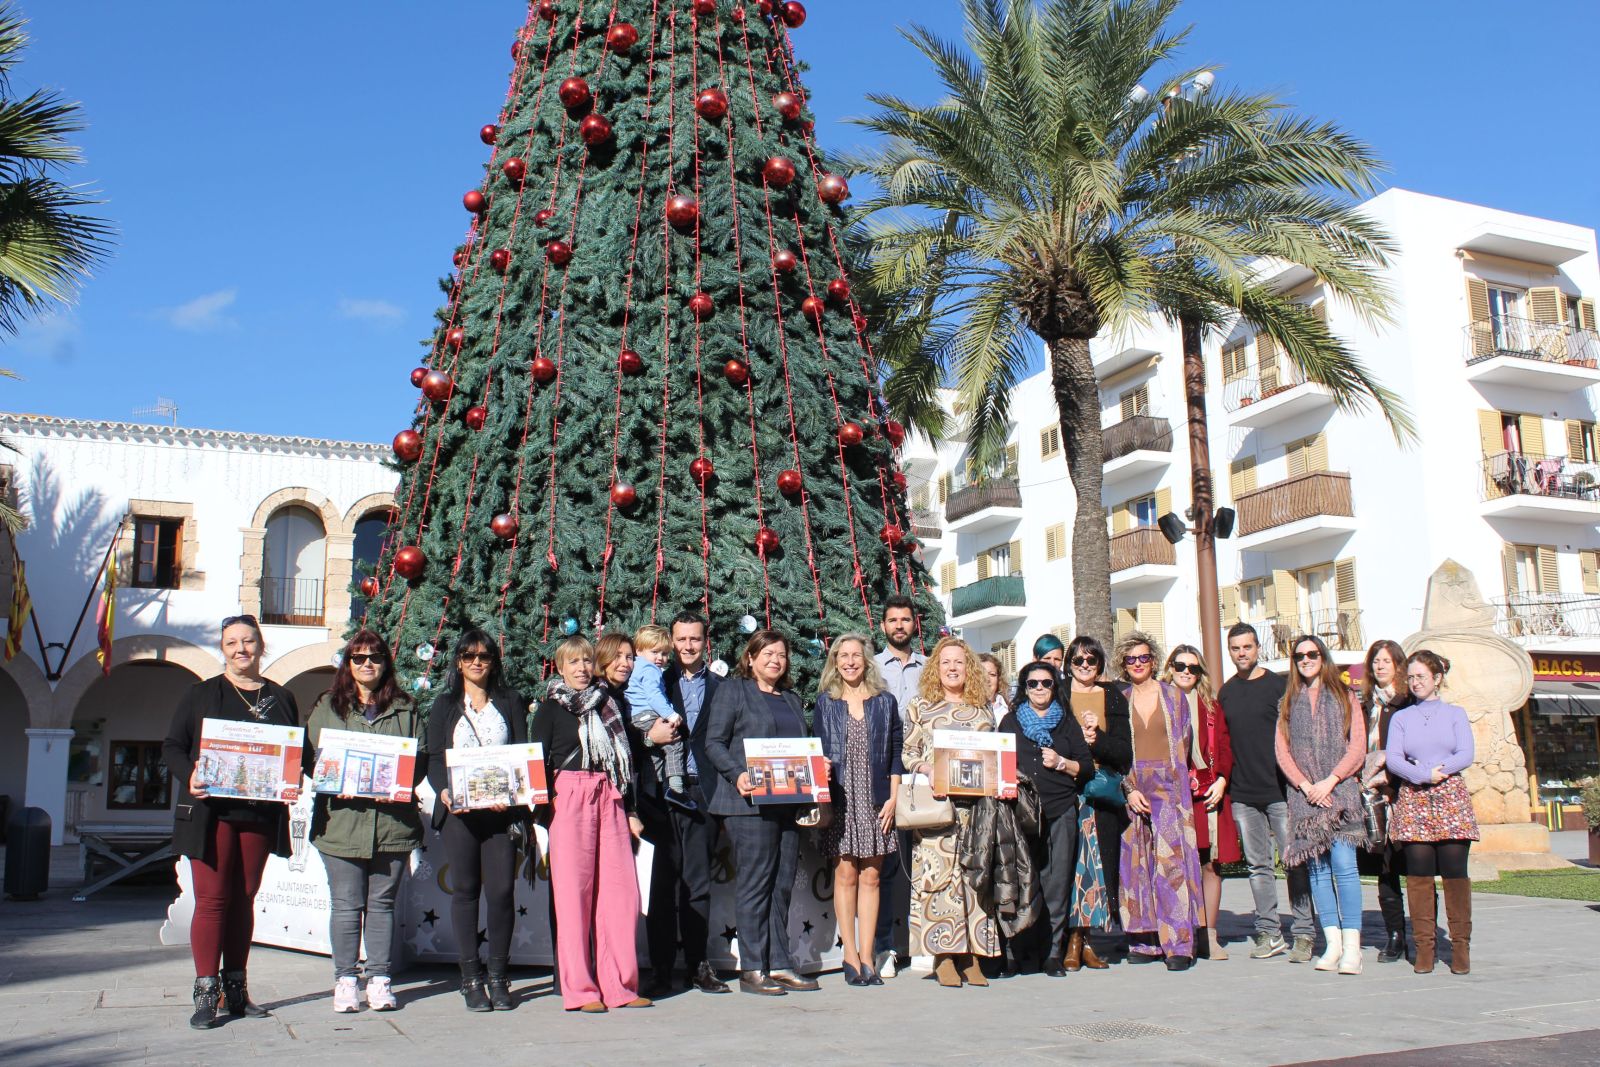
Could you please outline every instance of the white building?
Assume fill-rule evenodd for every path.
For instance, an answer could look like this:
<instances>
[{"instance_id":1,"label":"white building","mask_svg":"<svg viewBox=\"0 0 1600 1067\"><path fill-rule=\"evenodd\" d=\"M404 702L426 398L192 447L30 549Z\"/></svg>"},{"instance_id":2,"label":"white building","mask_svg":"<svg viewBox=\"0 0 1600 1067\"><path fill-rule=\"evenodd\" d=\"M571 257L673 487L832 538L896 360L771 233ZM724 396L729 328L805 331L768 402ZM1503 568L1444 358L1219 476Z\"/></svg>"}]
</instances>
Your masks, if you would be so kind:
<instances>
[{"instance_id":1,"label":"white building","mask_svg":"<svg viewBox=\"0 0 1600 1067\"><path fill-rule=\"evenodd\" d=\"M0 439L14 447L0 468L7 495L32 521L17 540L39 630L26 627L21 654L0 665L0 796L49 811L56 844L82 823L170 823L173 797L159 753L176 703L186 685L221 672L218 622L231 614L257 615L267 640L264 674L290 688L305 709L332 679L331 661L353 610L349 589L355 561L375 561L397 477L383 465L385 446L179 428L0 414ZM95 578L115 539L118 577L111 672L105 677L97 659ZM0 537L0 603L11 604L12 543Z\"/></svg>"},{"instance_id":2,"label":"white building","mask_svg":"<svg viewBox=\"0 0 1600 1067\"><path fill-rule=\"evenodd\" d=\"M1289 641L1307 631L1323 636L1341 663L1356 664L1376 637L1402 638L1419 630L1427 577L1448 557L1468 567L1500 610L1501 631L1527 646L1536 664L1536 696L1515 720L1546 794L1600 767L1600 450L1597 434L1600 272L1593 230L1393 189L1365 204L1399 247L1385 278L1394 296L1393 323L1373 325L1326 295L1308 271L1282 270L1272 284L1319 311L1385 385L1402 395L1416 422L1417 442L1401 448L1378 414L1341 412L1324 388L1298 381L1272 344L1242 328L1207 341L1208 419L1217 503L1237 511L1234 536L1217 544L1224 626L1242 618L1257 626L1273 668L1285 669ZM959 440L934 449L921 439L906 447L918 531L952 623L974 643L1020 665L1042 632L1072 633L1070 541L1074 507L1048 378L1041 373L1016 389L1008 470L982 485L966 485ZM1127 338L1094 343L1108 447L1103 502L1110 515L1113 607L1118 629L1137 625L1172 643L1199 640L1193 539L1171 546L1154 524L1160 515L1189 506L1190 469L1179 336L1158 324Z\"/></svg>"}]
</instances>

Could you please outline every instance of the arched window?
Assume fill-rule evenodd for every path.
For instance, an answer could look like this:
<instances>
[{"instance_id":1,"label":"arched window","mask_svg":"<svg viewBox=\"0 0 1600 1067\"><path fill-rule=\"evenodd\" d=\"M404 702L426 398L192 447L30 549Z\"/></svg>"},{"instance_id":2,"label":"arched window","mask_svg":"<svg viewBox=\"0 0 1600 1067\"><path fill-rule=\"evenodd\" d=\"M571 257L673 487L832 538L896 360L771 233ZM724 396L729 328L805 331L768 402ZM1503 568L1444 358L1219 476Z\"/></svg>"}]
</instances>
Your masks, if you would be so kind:
<instances>
[{"instance_id":1,"label":"arched window","mask_svg":"<svg viewBox=\"0 0 1600 1067\"><path fill-rule=\"evenodd\" d=\"M383 540L393 516L388 508L367 513L354 524L353 560L354 572L358 583L364 577L374 575L381 552ZM352 596L351 619L356 620L365 617L367 601L357 592Z\"/></svg>"},{"instance_id":2,"label":"arched window","mask_svg":"<svg viewBox=\"0 0 1600 1067\"><path fill-rule=\"evenodd\" d=\"M308 507L293 505L279 509L267 520L262 575L262 622L267 624L321 626L324 622L324 586L326 555L325 529L319 515Z\"/></svg>"}]
</instances>

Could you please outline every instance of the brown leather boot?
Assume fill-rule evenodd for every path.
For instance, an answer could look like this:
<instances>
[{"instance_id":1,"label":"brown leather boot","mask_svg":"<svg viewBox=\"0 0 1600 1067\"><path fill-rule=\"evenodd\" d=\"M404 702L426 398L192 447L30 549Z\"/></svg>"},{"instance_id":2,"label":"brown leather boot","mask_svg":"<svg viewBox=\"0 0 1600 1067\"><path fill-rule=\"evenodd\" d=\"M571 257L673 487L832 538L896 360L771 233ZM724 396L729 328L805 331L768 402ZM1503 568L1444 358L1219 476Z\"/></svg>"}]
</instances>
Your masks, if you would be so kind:
<instances>
[{"instance_id":1,"label":"brown leather boot","mask_svg":"<svg viewBox=\"0 0 1600 1067\"><path fill-rule=\"evenodd\" d=\"M1450 970L1453 974L1464 975L1470 972L1470 942L1472 931L1472 893L1470 880L1446 878L1442 881L1452 952Z\"/></svg>"},{"instance_id":2,"label":"brown leather boot","mask_svg":"<svg viewBox=\"0 0 1600 1067\"><path fill-rule=\"evenodd\" d=\"M1081 969L1083 961L1084 938L1082 930L1074 928L1070 930L1066 953L1062 960L1063 968L1069 972L1075 972Z\"/></svg>"},{"instance_id":3,"label":"brown leather boot","mask_svg":"<svg viewBox=\"0 0 1600 1067\"><path fill-rule=\"evenodd\" d=\"M959 957L958 964L962 978L971 986L989 986L988 978L983 974L978 957L972 954L965 954Z\"/></svg>"},{"instance_id":4,"label":"brown leather boot","mask_svg":"<svg viewBox=\"0 0 1600 1067\"><path fill-rule=\"evenodd\" d=\"M1408 876L1406 880L1407 908L1411 915L1412 931L1416 952L1414 972L1418 974L1427 974L1434 970L1435 960L1437 903L1433 877Z\"/></svg>"},{"instance_id":5,"label":"brown leather boot","mask_svg":"<svg viewBox=\"0 0 1600 1067\"><path fill-rule=\"evenodd\" d=\"M1083 966L1089 969L1109 969L1109 964L1099 957L1093 949L1088 929L1082 929L1078 931L1082 938L1082 960Z\"/></svg>"},{"instance_id":6,"label":"brown leather boot","mask_svg":"<svg viewBox=\"0 0 1600 1067\"><path fill-rule=\"evenodd\" d=\"M939 985L944 987L959 988L961 984L961 977L956 965L954 956L946 954L937 954L935 958L933 973Z\"/></svg>"}]
</instances>

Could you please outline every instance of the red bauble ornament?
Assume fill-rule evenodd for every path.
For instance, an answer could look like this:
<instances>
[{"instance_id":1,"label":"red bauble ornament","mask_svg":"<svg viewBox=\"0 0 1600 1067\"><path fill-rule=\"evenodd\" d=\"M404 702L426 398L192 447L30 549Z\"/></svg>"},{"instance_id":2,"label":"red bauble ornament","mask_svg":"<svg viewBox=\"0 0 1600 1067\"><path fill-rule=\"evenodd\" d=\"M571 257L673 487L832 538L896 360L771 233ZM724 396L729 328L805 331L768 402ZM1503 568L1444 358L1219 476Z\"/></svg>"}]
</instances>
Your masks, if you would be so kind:
<instances>
[{"instance_id":1,"label":"red bauble ornament","mask_svg":"<svg viewBox=\"0 0 1600 1067\"><path fill-rule=\"evenodd\" d=\"M758 0L758 9L761 15L766 16L772 15L775 6L773 0Z\"/></svg>"},{"instance_id":2,"label":"red bauble ornament","mask_svg":"<svg viewBox=\"0 0 1600 1067\"><path fill-rule=\"evenodd\" d=\"M823 300L814 296L809 296L801 303L801 314L813 322L820 322L825 312L826 306Z\"/></svg>"},{"instance_id":3,"label":"red bauble ornament","mask_svg":"<svg viewBox=\"0 0 1600 1067\"><path fill-rule=\"evenodd\" d=\"M421 455L423 443L419 434L412 430L407 429L396 434L392 443L392 448L396 458L405 463L415 462Z\"/></svg>"},{"instance_id":4,"label":"red bauble ornament","mask_svg":"<svg viewBox=\"0 0 1600 1067\"><path fill-rule=\"evenodd\" d=\"M591 146L603 143L612 138L613 132L611 123L605 118L598 114L590 114L583 119L579 127L580 137Z\"/></svg>"},{"instance_id":5,"label":"red bauble ornament","mask_svg":"<svg viewBox=\"0 0 1600 1067\"><path fill-rule=\"evenodd\" d=\"M694 12L697 16L704 17L715 16L717 9L716 0L695 0L693 7Z\"/></svg>"},{"instance_id":6,"label":"red bauble ornament","mask_svg":"<svg viewBox=\"0 0 1600 1067\"><path fill-rule=\"evenodd\" d=\"M724 377L731 383L737 386L744 386L750 379L750 368L748 363L741 359L731 358L725 364L723 370Z\"/></svg>"},{"instance_id":7,"label":"red bauble ornament","mask_svg":"<svg viewBox=\"0 0 1600 1067\"><path fill-rule=\"evenodd\" d=\"M618 482L611 487L610 498L613 504L620 508L631 508L637 501L637 493L633 485L623 482Z\"/></svg>"},{"instance_id":8,"label":"red bauble ornament","mask_svg":"<svg viewBox=\"0 0 1600 1067\"><path fill-rule=\"evenodd\" d=\"M425 375L421 385L422 392L431 401L444 401L448 399L453 389L454 383L450 376L438 370L432 370Z\"/></svg>"},{"instance_id":9,"label":"red bauble ornament","mask_svg":"<svg viewBox=\"0 0 1600 1067\"><path fill-rule=\"evenodd\" d=\"M497 537L504 541L512 541L516 536L521 526L517 517L509 513L501 513L492 517L490 524L491 532Z\"/></svg>"},{"instance_id":10,"label":"red bauble ornament","mask_svg":"<svg viewBox=\"0 0 1600 1067\"><path fill-rule=\"evenodd\" d=\"M795 166L787 157L775 156L768 159L763 166L762 175L769 184L778 188L785 188L794 181L797 173Z\"/></svg>"},{"instance_id":11,"label":"red bauble ornament","mask_svg":"<svg viewBox=\"0 0 1600 1067\"><path fill-rule=\"evenodd\" d=\"M530 366L530 372L535 381L541 384L547 384L553 381L557 374L557 368L554 362L547 357L539 356L534 359Z\"/></svg>"},{"instance_id":12,"label":"red bauble ornament","mask_svg":"<svg viewBox=\"0 0 1600 1067\"><path fill-rule=\"evenodd\" d=\"M367 599L371 599L377 596L380 591L380 584L375 577L369 576L362 579L359 585L360 594Z\"/></svg>"},{"instance_id":13,"label":"red bauble ornament","mask_svg":"<svg viewBox=\"0 0 1600 1067\"><path fill-rule=\"evenodd\" d=\"M799 28L806 21L807 11L803 4L795 0L787 0L781 7L781 19L788 28L793 29Z\"/></svg>"},{"instance_id":14,"label":"red bauble ornament","mask_svg":"<svg viewBox=\"0 0 1600 1067\"><path fill-rule=\"evenodd\" d=\"M445 339L446 343L456 351L460 351L464 345L466 338L466 331L461 327L455 327L446 332Z\"/></svg>"},{"instance_id":15,"label":"red bauble ornament","mask_svg":"<svg viewBox=\"0 0 1600 1067\"><path fill-rule=\"evenodd\" d=\"M547 209L541 209L533 215L533 221L536 226L542 226L551 220L555 215L554 211Z\"/></svg>"},{"instance_id":16,"label":"red bauble ornament","mask_svg":"<svg viewBox=\"0 0 1600 1067\"><path fill-rule=\"evenodd\" d=\"M867 318L863 315L859 313L855 313L852 317L852 324L857 333L864 333L867 329L869 324Z\"/></svg>"},{"instance_id":17,"label":"red bauble ornament","mask_svg":"<svg viewBox=\"0 0 1600 1067\"><path fill-rule=\"evenodd\" d=\"M715 313L715 305L713 299L707 294L703 292L697 292L688 302L689 309L696 319L703 321L710 318Z\"/></svg>"},{"instance_id":18,"label":"red bauble ornament","mask_svg":"<svg viewBox=\"0 0 1600 1067\"><path fill-rule=\"evenodd\" d=\"M815 126L814 121L808 120L801 124L802 132L809 136L814 134Z\"/></svg>"},{"instance_id":19,"label":"red bauble ornament","mask_svg":"<svg viewBox=\"0 0 1600 1067\"><path fill-rule=\"evenodd\" d=\"M797 268L799 260L795 253L787 249L780 249L773 254L772 263L775 270L781 273L789 273Z\"/></svg>"},{"instance_id":20,"label":"red bauble ornament","mask_svg":"<svg viewBox=\"0 0 1600 1067\"><path fill-rule=\"evenodd\" d=\"M797 470L789 469L781 472L777 477L777 486L780 492L787 496L793 496L799 493L803 486L803 480L801 475Z\"/></svg>"},{"instance_id":21,"label":"red bauble ornament","mask_svg":"<svg viewBox=\"0 0 1600 1067\"><path fill-rule=\"evenodd\" d=\"M520 60L522 53L522 41L514 41L510 48L510 55L513 60Z\"/></svg>"},{"instance_id":22,"label":"red bauble ornament","mask_svg":"<svg viewBox=\"0 0 1600 1067\"><path fill-rule=\"evenodd\" d=\"M885 421L882 425L883 433L893 448L898 448L903 444L905 437L905 427L897 421L891 419ZM897 474L897 479L905 476Z\"/></svg>"},{"instance_id":23,"label":"red bauble ornament","mask_svg":"<svg viewBox=\"0 0 1600 1067\"><path fill-rule=\"evenodd\" d=\"M669 198L666 209L666 215L669 222L674 226L680 228L692 227L698 218L698 204L694 198L686 195L679 194Z\"/></svg>"},{"instance_id":24,"label":"red bauble ornament","mask_svg":"<svg viewBox=\"0 0 1600 1067\"><path fill-rule=\"evenodd\" d=\"M624 374L630 376L638 376L644 372L644 364L642 359L635 350L625 349L620 353L618 361L619 370Z\"/></svg>"},{"instance_id":25,"label":"red bauble ornament","mask_svg":"<svg viewBox=\"0 0 1600 1067\"><path fill-rule=\"evenodd\" d=\"M473 190L464 194L462 201L464 207L471 213L478 214L483 212L487 205L487 201L483 193L477 190Z\"/></svg>"},{"instance_id":26,"label":"red bauble ornament","mask_svg":"<svg viewBox=\"0 0 1600 1067\"><path fill-rule=\"evenodd\" d=\"M502 166L503 173L508 180L515 182L521 182L526 176L527 170L526 161L519 157L510 157Z\"/></svg>"},{"instance_id":27,"label":"red bauble ornament","mask_svg":"<svg viewBox=\"0 0 1600 1067\"><path fill-rule=\"evenodd\" d=\"M825 203L836 206L845 201L849 195L848 183L842 177L832 174L825 174L818 181L817 188L820 199Z\"/></svg>"},{"instance_id":28,"label":"red bauble ornament","mask_svg":"<svg viewBox=\"0 0 1600 1067\"><path fill-rule=\"evenodd\" d=\"M851 290L848 281L842 278L835 278L827 284L827 293L830 298L842 303L849 300Z\"/></svg>"},{"instance_id":29,"label":"red bauble ornament","mask_svg":"<svg viewBox=\"0 0 1600 1067\"><path fill-rule=\"evenodd\" d=\"M769 527L763 526L756 531L755 544L759 553L763 555L776 551L780 545L779 535Z\"/></svg>"},{"instance_id":30,"label":"red bauble ornament","mask_svg":"<svg viewBox=\"0 0 1600 1067\"><path fill-rule=\"evenodd\" d=\"M426 565L426 557L420 548L413 546L408 546L400 549L396 554L393 563L394 571L406 580L414 580L421 577Z\"/></svg>"},{"instance_id":31,"label":"red bauble ornament","mask_svg":"<svg viewBox=\"0 0 1600 1067\"><path fill-rule=\"evenodd\" d=\"M711 461L701 456L692 462L689 469L691 477L697 484L704 488L716 472Z\"/></svg>"},{"instance_id":32,"label":"red bauble ornament","mask_svg":"<svg viewBox=\"0 0 1600 1067\"><path fill-rule=\"evenodd\" d=\"M480 405L476 405L467 409L463 416L464 423L473 431L480 431L486 423L488 412L487 408Z\"/></svg>"},{"instance_id":33,"label":"red bauble ornament","mask_svg":"<svg viewBox=\"0 0 1600 1067\"><path fill-rule=\"evenodd\" d=\"M698 114L703 118L713 121L719 121L727 115L729 108L729 100L726 93L718 88L709 88L700 92L696 98L695 107Z\"/></svg>"},{"instance_id":34,"label":"red bauble ornament","mask_svg":"<svg viewBox=\"0 0 1600 1067\"><path fill-rule=\"evenodd\" d=\"M846 422L838 429L837 436L839 443L847 447L852 447L860 444L864 438L864 432L861 426L853 422Z\"/></svg>"},{"instance_id":35,"label":"red bauble ornament","mask_svg":"<svg viewBox=\"0 0 1600 1067\"><path fill-rule=\"evenodd\" d=\"M774 107L785 120L793 121L799 118L802 112L803 104L801 98L795 93L786 91L775 94L772 100Z\"/></svg>"},{"instance_id":36,"label":"red bauble ornament","mask_svg":"<svg viewBox=\"0 0 1600 1067\"><path fill-rule=\"evenodd\" d=\"M639 36L637 29L630 23L622 22L614 24L606 33L606 45L614 52L620 53L628 51L637 43Z\"/></svg>"},{"instance_id":37,"label":"red bauble ornament","mask_svg":"<svg viewBox=\"0 0 1600 1067\"><path fill-rule=\"evenodd\" d=\"M553 0L540 0L536 7L536 11L539 18L545 21L554 21L557 15L557 8Z\"/></svg>"},{"instance_id":38,"label":"red bauble ornament","mask_svg":"<svg viewBox=\"0 0 1600 1067\"><path fill-rule=\"evenodd\" d=\"M511 261L511 254L508 249L502 248L492 251L490 258L490 265L497 273L504 274L508 268Z\"/></svg>"},{"instance_id":39,"label":"red bauble ornament","mask_svg":"<svg viewBox=\"0 0 1600 1067\"><path fill-rule=\"evenodd\" d=\"M746 13L743 7L735 7L730 12L731 19L736 23L743 23L746 18Z\"/></svg>"},{"instance_id":40,"label":"red bauble ornament","mask_svg":"<svg viewBox=\"0 0 1600 1067\"><path fill-rule=\"evenodd\" d=\"M452 263L457 268L461 268L465 266L469 259L468 252L464 249L458 249L452 256Z\"/></svg>"},{"instance_id":41,"label":"red bauble ornament","mask_svg":"<svg viewBox=\"0 0 1600 1067\"><path fill-rule=\"evenodd\" d=\"M487 145L493 145L497 140L499 132L499 127L494 124L485 124L479 130L480 140Z\"/></svg>"},{"instance_id":42,"label":"red bauble ornament","mask_svg":"<svg viewBox=\"0 0 1600 1067\"><path fill-rule=\"evenodd\" d=\"M903 531L897 524L887 523L880 530L879 535L880 539L891 548L897 546L905 536Z\"/></svg>"},{"instance_id":43,"label":"red bauble ornament","mask_svg":"<svg viewBox=\"0 0 1600 1067\"><path fill-rule=\"evenodd\" d=\"M545 249L548 261L557 266L564 266L572 260L573 250L567 242L557 239L548 243Z\"/></svg>"},{"instance_id":44,"label":"red bauble ornament","mask_svg":"<svg viewBox=\"0 0 1600 1067\"><path fill-rule=\"evenodd\" d=\"M416 367L410 374L410 379L412 386L420 388L423 380L428 372L428 368L424 367Z\"/></svg>"},{"instance_id":45,"label":"red bauble ornament","mask_svg":"<svg viewBox=\"0 0 1600 1067\"><path fill-rule=\"evenodd\" d=\"M896 551L908 555L912 554L921 548L921 544L914 537L903 537L894 547Z\"/></svg>"},{"instance_id":46,"label":"red bauble ornament","mask_svg":"<svg viewBox=\"0 0 1600 1067\"><path fill-rule=\"evenodd\" d=\"M590 102L592 95L587 83L582 77L569 77L561 82L558 88L558 96L564 106L570 109L578 108Z\"/></svg>"},{"instance_id":47,"label":"red bauble ornament","mask_svg":"<svg viewBox=\"0 0 1600 1067\"><path fill-rule=\"evenodd\" d=\"M895 471L892 476L892 480L895 487L898 491L902 492L906 491L908 484L907 476L903 472Z\"/></svg>"}]
</instances>

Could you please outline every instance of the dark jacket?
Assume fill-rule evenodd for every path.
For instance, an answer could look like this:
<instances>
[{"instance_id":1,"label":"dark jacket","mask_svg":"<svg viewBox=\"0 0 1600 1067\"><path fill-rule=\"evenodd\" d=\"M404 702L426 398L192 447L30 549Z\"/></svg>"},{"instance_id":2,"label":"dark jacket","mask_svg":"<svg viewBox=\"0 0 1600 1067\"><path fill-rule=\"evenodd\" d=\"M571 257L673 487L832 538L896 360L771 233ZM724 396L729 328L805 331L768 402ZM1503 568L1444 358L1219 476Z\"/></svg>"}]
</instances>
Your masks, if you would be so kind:
<instances>
[{"instance_id":1,"label":"dark jacket","mask_svg":"<svg viewBox=\"0 0 1600 1067\"><path fill-rule=\"evenodd\" d=\"M958 839L956 849L963 879L979 898L983 910L992 914L1005 937L1014 938L1041 917L1043 909L1039 872L1029 840L1040 834L1040 801L1032 779L1019 773L1017 799L1009 802L986 796L974 801L970 823Z\"/></svg>"},{"instance_id":2,"label":"dark jacket","mask_svg":"<svg viewBox=\"0 0 1600 1067\"><path fill-rule=\"evenodd\" d=\"M602 772L601 766L584 766L578 728L579 718L553 697L548 697L537 705L528 722L528 740L543 745L552 805L559 794L561 777L564 770ZM620 794L625 808L630 813L635 812L640 774L654 775L650 759L640 759L642 736L628 722L626 701L618 703L633 766L633 780L626 783ZM612 693L611 686L605 685L608 696Z\"/></svg>"},{"instance_id":3,"label":"dark jacket","mask_svg":"<svg viewBox=\"0 0 1600 1067\"><path fill-rule=\"evenodd\" d=\"M426 745L429 753L427 777L436 797L449 789L447 751L452 747L456 725L464 715L464 697L444 692L435 699L428 713ZM527 726L528 701L510 687L502 687L489 692L490 700L507 721L509 744L526 743L528 739ZM436 802L433 809L432 824L435 829L441 827L449 813L443 804Z\"/></svg>"},{"instance_id":4,"label":"dark jacket","mask_svg":"<svg viewBox=\"0 0 1600 1067\"><path fill-rule=\"evenodd\" d=\"M365 798L320 794L315 797L310 836L321 853L352 859L369 859L379 854L405 853L423 844L422 818L416 802L388 802ZM409 737L418 741L413 788L427 777L428 759L426 723L411 698L402 694L370 723L358 710L345 719L334 709L331 694L326 693L315 703L307 723L306 743L303 752L303 767L306 777L315 777L315 761L323 730L336 730L396 737Z\"/></svg>"},{"instance_id":5,"label":"dark jacket","mask_svg":"<svg viewBox=\"0 0 1600 1067\"><path fill-rule=\"evenodd\" d=\"M707 669L705 673L705 693L700 712L697 716L688 738L699 781L702 798L709 807L722 779L705 755L705 743L708 714L713 698L719 687L726 679ZM682 675L681 667L675 658L663 674L663 683L670 702L676 711L687 720L679 685Z\"/></svg>"},{"instance_id":6,"label":"dark jacket","mask_svg":"<svg viewBox=\"0 0 1600 1067\"><path fill-rule=\"evenodd\" d=\"M1050 820L1075 811L1080 788L1094 776L1095 767L1090 750L1075 716L1070 711L1066 711L1051 734L1053 741L1051 746L1058 755L1080 763L1078 775L1070 776L1056 770L1046 770L1043 766L1042 749L1023 732L1018 721L1017 713L1013 709L1001 722L997 730L1013 734L1017 739L1017 764L1019 773L1028 776L1036 784L1044 818Z\"/></svg>"},{"instance_id":7,"label":"dark jacket","mask_svg":"<svg viewBox=\"0 0 1600 1067\"><path fill-rule=\"evenodd\" d=\"M704 754L709 765L721 779L709 804L710 814L726 816L752 816L760 814L760 807L738 792L736 779L747 770L743 741L751 738L760 739L791 736L778 730L763 694L754 679L730 678L718 686L715 697L700 718L705 724ZM805 727L805 713L799 697L790 689L781 693L803 731ZM702 777L707 777L702 766Z\"/></svg>"},{"instance_id":8,"label":"dark jacket","mask_svg":"<svg viewBox=\"0 0 1600 1067\"><path fill-rule=\"evenodd\" d=\"M881 808L890 797L890 776L904 775L903 756L903 727L895 697L883 691L864 702L865 721L868 727L872 777L872 802L875 809ZM812 725L814 733L821 741L824 754L830 762L829 775L835 789L844 779L849 707L845 700L819 693Z\"/></svg>"},{"instance_id":9,"label":"dark jacket","mask_svg":"<svg viewBox=\"0 0 1600 1067\"><path fill-rule=\"evenodd\" d=\"M273 853L284 857L290 854L288 804L223 798L194 798L188 784L198 758L202 719L211 718L244 721L255 721L224 674L193 685L180 700L163 746L163 758L177 791L173 837L173 845L179 855L214 863L214 828L217 819L231 812L261 821L274 829ZM256 701L270 700L263 721L280 726L300 726L300 714L292 693L273 682L265 680Z\"/></svg>"}]
</instances>

